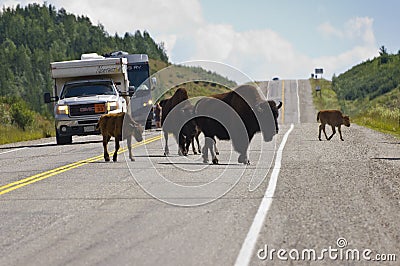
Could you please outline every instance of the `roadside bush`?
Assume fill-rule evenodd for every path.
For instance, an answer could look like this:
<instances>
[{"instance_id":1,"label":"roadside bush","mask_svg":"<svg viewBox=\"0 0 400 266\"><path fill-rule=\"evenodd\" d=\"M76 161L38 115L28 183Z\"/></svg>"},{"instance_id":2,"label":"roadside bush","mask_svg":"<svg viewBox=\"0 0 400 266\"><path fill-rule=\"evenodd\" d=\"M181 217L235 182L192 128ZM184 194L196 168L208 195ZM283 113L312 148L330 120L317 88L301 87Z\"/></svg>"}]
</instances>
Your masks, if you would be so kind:
<instances>
[{"instance_id":1,"label":"roadside bush","mask_svg":"<svg viewBox=\"0 0 400 266\"><path fill-rule=\"evenodd\" d=\"M11 118L11 122L19 127L24 131L29 126L31 126L34 120L34 113L28 108L26 103L25 102L21 100L17 100L16 102L12 104L10 110Z\"/></svg>"}]
</instances>

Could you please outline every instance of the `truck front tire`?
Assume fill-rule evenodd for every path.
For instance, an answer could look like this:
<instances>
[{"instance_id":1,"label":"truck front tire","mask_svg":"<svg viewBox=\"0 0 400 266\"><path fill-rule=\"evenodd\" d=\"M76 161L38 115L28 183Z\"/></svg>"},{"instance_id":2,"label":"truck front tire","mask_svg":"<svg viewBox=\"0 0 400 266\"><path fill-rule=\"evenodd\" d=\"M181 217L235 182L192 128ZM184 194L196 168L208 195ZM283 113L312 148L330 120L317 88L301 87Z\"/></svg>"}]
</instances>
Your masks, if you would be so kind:
<instances>
[{"instance_id":1,"label":"truck front tire","mask_svg":"<svg viewBox=\"0 0 400 266\"><path fill-rule=\"evenodd\" d=\"M70 144L72 143L72 136L60 136L58 132L56 130L56 141L57 145L61 145Z\"/></svg>"}]
</instances>

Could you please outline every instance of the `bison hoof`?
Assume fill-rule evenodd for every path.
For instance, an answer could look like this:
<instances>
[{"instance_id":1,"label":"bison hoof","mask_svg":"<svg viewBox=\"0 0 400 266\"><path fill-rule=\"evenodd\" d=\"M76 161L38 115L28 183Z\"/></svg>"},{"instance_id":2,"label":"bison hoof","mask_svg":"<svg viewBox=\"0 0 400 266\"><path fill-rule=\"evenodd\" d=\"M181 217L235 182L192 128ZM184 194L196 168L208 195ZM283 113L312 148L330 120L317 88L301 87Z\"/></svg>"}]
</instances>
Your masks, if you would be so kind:
<instances>
[{"instance_id":1,"label":"bison hoof","mask_svg":"<svg viewBox=\"0 0 400 266\"><path fill-rule=\"evenodd\" d=\"M193 151L194 155L197 155L198 154L197 151Z\"/></svg>"},{"instance_id":2,"label":"bison hoof","mask_svg":"<svg viewBox=\"0 0 400 266\"><path fill-rule=\"evenodd\" d=\"M219 155L221 153L217 152L216 151L216 155Z\"/></svg>"},{"instance_id":3,"label":"bison hoof","mask_svg":"<svg viewBox=\"0 0 400 266\"><path fill-rule=\"evenodd\" d=\"M169 152L164 152L164 156L168 156L169 154Z\"/></svg>"},{"instance_id":4,"label":"bison hoof","mask_svg":"<svg viewBox=\"0 0 400 266\"><path fill-rule=\"evenodd\" d=\"M319 141L322 141L321 137L320 139L319 137Z\"/></svg>"},{"instance_id":5,"label":"bison hoof","mask_svg":"<svg viewBox=\"0 0 400 266\"><path fill-rule=\"evenodd\" d=\"M135 161L135 158L134 157L130 157L131 162L132 161Z\"/></svg>"},{"instance_id":6,"label":"bison hoof","mask_svg":"<svg viewBox=\"0 0 400 266\"><path fill-rule=\"evenodd\" d=\"M106 157L104 158L106 162L109 162L110 160L110 158L108 157Z\"/></svg>"},{"instance_id":7,"label":"bison hoof","mask_svg":"<svg viewBox=\"0 0 400 266\"><path fill-rule=\"evenodd\" d=\"M248 157L244 156L240 155L238 159L238 163L239 163L248 164L246 165L250 164L250 161L246 158Z\"/></svg>"},{"instance_id":8,"label":"bison hoof","mask_svg":"<svg viewBox=\"0 0 400 266\"><path fill-rule=\"evenodd\" d=\"M217 158L214 158L212 161L213 164L218 164L219 162Z\"/></svg>"}]
</instances>

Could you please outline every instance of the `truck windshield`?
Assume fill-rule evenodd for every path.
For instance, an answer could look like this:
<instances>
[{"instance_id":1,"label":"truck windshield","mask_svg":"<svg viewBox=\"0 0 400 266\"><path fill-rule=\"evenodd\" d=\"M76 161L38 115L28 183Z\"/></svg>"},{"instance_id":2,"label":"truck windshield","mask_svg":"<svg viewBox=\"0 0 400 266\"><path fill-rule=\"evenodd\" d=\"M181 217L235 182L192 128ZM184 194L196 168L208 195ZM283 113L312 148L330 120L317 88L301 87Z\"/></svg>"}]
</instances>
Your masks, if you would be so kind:
<instances>
[{"instance_id":1,"label":"truck windshield","mask_svg":"<svg viewBox=\"0 0 400 266\"><path fill-rule=\"evenodd\" d=\"M128 68L128 77L130 84L131 85L135 86L137 89L143 82L148 81L145 83L149 83L149 68L148 64L138 64L134 65L129 65ZM150 87L150 84L146 84L146 86Z\"/></svg>"},{"instance_id":2,"label":"truck windshield","mask_svg":"<svg viewBox=\"0 0 400 266\"><path fill-rule=\"evenodd\" d=\"M78 83L76 84L69 84L65 85L65 86L60 97L61 99L65 98L76 97L87 97L97 95L116 95L116 92L113 87L112 84L100 83Z\"/></svg>"}]
</instances>

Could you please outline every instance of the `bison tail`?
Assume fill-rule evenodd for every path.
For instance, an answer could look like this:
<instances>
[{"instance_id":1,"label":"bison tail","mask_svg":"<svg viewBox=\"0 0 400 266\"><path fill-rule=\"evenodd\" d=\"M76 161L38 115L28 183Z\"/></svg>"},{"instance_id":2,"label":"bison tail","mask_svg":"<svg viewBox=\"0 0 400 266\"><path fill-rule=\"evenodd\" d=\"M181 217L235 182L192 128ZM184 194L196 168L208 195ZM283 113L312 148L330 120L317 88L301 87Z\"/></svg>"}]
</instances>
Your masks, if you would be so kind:
<instances>
[{"instance_id":1,"label":"bison tail","mask_svg":"<svg viewBox=\"0 0 400 266\"><path fill-rule=\"evenodd\" d=\"M319 119L320 113L321 112L318 112L317 117L317 122L318 122L320 118Z\"/></svg>"}]
</instances>

